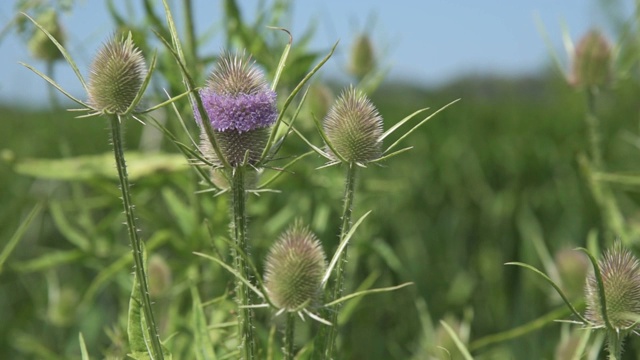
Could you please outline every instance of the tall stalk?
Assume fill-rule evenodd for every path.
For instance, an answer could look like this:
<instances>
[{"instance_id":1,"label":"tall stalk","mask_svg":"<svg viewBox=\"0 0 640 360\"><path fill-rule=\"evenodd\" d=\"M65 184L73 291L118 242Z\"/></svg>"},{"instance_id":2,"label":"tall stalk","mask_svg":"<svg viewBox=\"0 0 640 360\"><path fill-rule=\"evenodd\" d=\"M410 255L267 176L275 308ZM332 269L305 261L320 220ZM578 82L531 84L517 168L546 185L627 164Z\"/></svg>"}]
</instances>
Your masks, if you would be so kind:
<instances>
[{"instance_id":1,"label":"tall stalk","mask_svg":"<svg viewBox=\"0 0 640 360\"><path fill-rule=\"evenodd\" d=\"M142 246L138 233L134 211L134 206L131 200L127 169L124 153L124 147L122 138L121 119L119 115L109 115L112 134L112 141L116 165L118 173L128 233L132 249L136 277L139 285L142 304L141 305L151 339L151 347L153 358L163 360L163 356L162 347L152 308L144 262Z\"/></svg>"},{"instance_id":2,"label":"tall stalk","mask_svg":"<svg viewBox=\"0 0 640 360\"><path fill-rule=\"evenodd\" d=\"M295 355L294 348L295 321L295 312L288 312L286 315L286 323L284 341L284 346L283 350L284 354L284 360L293 360Z\"/></svg>"},{"instance_id":3,"label":"tall stalk","mask_svg":"<svg viewBox=\"0 0 640 360\"><path fill-rule=\"evenodd\" d=\"M233 220L232 235L237 247L248 256L249 248L247 240L247 230L245 176L246 166L237 166L232 169L232 179L231 183L232 197ZM250 291L247 285L239 279L236 279L236 285L238 308L238 327L241 351L245 360L252 360L255 356L255 341L253 331L253 311L247 307L250 303ZM249 268L243 256L236 251L234 255L234 263L235 269L244 279L249 279Z\"/></svg>"},{"instance_id":4,"label":"tall stalk","mask_svg":"<svg viewBox=\"0 0 640 360\"><path fill-rule=\"evenodd\" d=\"M343 202L342 221L340 231L340 243L342 243L349 232L351 228L351 221L353 204L355 192L355 186L357 170L357 165L351 161L347 166ZM337 324L340 305L337 305L330 315L328 320L333 326L328 327L328 336L326 341L325 354L325 359L331 359L335 350L335 344L338 332L338 328ZM344 270L347 259L347 251L348 247L345 247L336 265L335 274L335 282L332 291L332 301L342 297L344 282Z\"/></svg>"},{"instance_id":5,"label":"tall stalk","mask_svg":"<svg viewBox=\"0 0 640 360\"><path fill-rule=\"evenodd\" d=\"M625 334L619 332L613 329L607 329L607 338L609 355L608 360L618 360L622 359L623 336L624 338Z\"/></svg>"}]
</instances>

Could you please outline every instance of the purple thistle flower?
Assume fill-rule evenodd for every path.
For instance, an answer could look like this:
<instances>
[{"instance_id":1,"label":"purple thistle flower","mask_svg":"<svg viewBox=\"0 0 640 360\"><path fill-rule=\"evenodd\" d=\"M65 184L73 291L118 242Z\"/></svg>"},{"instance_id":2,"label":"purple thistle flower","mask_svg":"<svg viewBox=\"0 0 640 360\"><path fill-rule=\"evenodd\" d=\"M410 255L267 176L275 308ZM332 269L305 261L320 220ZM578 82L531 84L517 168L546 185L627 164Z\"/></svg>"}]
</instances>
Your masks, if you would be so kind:
<instances>
[{"instance_id":1,"label":"purple thistle flower","mask_svg":"<svg viewBox=\"0 0 640 360\"><path fill-rule=\"evenodd\" d=\"M203 104L208 115L212 126L214 130L222 132L230 130L235 130L239 132L246 132L252 130L268 127L274 124L277 118L278 113L275 105L276 99L276 92L269 90L263 91L253 94L247 94L241 93L236 95L226 94L218 94L209 88L200 91ZM200 124L201 120L199 113L195 111L195 117Z\"/></svg>"},{"instance_id":2,"label":"purple thistle flower","mask_svg":"<svg viewBox=\"0 0 640 360\"><path fill-rule=\"evenodd\" d=\"M206 88L202 89L200 93L207 114L214 130L221 132L233 130L243 132L269 127L275 123L278 114L276 106L276 93L269 88L262 73L256 68L252 66L253 62L243 56L223 54L211 75ZM196 110L195 115L197 121L201 123L200 115Z\"/></svg>"},{"instance_id":3,"label":"purple thistle flower","mask_svg":"<svg viewBox=\"0 0 640 360\"><path fill-rule=\"evenodd\" d=\"M278 116L278 111L276 105L276 93L270 89L263 75L253 64L247 56L223 54L211 75L206 87L199 92L201 98L212 128L216 135L219 147L227 162L233 167L238 166L242 164L248 151L248 164L253 165L257 164L267 143L269 135L268 127L274 124ZM203 154L215 162L220 162L212 148L208 138L204 133L204 128L200 148ZM194 116L200 126L203 120L199 111L195 111Z\"/></svg>"}]
</instances>

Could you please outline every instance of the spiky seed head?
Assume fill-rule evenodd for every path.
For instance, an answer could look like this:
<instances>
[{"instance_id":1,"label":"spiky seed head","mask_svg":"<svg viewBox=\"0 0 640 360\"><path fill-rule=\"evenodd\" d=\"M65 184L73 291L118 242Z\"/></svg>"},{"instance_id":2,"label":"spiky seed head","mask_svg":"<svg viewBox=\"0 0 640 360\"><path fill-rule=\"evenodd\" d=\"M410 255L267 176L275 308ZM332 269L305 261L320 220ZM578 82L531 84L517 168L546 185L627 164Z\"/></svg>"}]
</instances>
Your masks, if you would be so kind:
<instances>
[{"instance_id":1,"label":"spiky seed head","mask_svg":"<svg viewBox=\"0 0 640 360\"><path fill-rule=\"evenodd\" d=\"M53 42L49 39L47 35L39 29L35 29L28 43L28 47L34 57L46 61L55 61L63 58L62 54ZM58 18L58 15L54 8L50 8L38 15L35 20L39 24L44 28L63 46L65 45L66 37Z\"/></svg>"},{"instance_id":2,"label":"spiky seed head","mask_svg":"<svg viewBox=\"0 0 640 360\"><path fill-rule=\"evenodd\" d=\"M258 161L268 140L269 133L268 127L274 124L278 115L276 104L276 93L270 89L263 75L247 57L237 54L233 55L225 53L220 59L209 80L206 88L199 91L206 112L220 148L228 163L232 166L238 166L242 164L247 150L249 153L248 164L255 165ZM212 150L208 137L203 136L201 148ZM203 124L199 111L195 111L195 117L199 124ZM209 156L216 157L211 150Z\"/></svg>"},{"instance_id":3,"label":"spiky seed head","mask_svg":"<svg viewBox=\"0 0 640 360\"><path fill-rule=\"evenodd\" d=\"M247 164L252 165L256 165L260 159L263 150L268 142L269 132L269 128L259 128L259 129L243 132L232 130L216 132L216 140L220 150L230 166L235 167L241 166L248 151ZM203 130L201 134L200 151L208 160L218 165L222 165L222 163L213 149L208 137Z\"/></svg>"},{"instance_id":4,"label":"spiky seed head","mask_svg":"<svg viewBox=\"0 0 640 360\"><path fill-rule=\"evenodd\" d=\"M628 250L623 247L620 243L616 243L612 248L605 253L603 258L598 262L604 286L607 313L609 320L614 328L619 331L626 330L637 325L632 317L640 315L640 264L635 256ZM585 317L598 327L605 327L604 319L601 308L597 282L594 274L592 273L587 277L586 288L586 302L587 306Z\"/></svg>"},{"instance_id":5,"label":"spiky seed head","mask_svg":"<svg viewBox=\"0 0 640 360\"><path fill-rule=\"evenodd\" d=\"M611 72L612 54L611 47L608 41L599 30L590 30L579 42L576 48L573 60L571 77L570 82L577 87L601 87L607 85L610 81L612 76Z\"/></svg>"},{"instance_id":6,"label":"spiky seed head","mask_svg":"<svg viewBox=\"0 0 640 360\"><path fill-rule=\"evenodd\" d=\"M274 305L281 309L289 311L296 311L306 306L313 306L321 291L321 282L326 269L325 255L320 243L311 231L297 222L280 237L270 250L266 259L265 280L265 286L269 296Z\"/></svg>"},{"instance_id":7,"label":"spiky seed head","mask_svg":"<svg viewBox=\"0 0 640 360\"><path fill-rule=\"evenodd\" d=\"M374 69L376 62L372 43L370 37L365 33L361 33L356 38L351 48L349 68L349 72L357 78L362 79Z\"/></svg>"},{"instance_id":8,"label":"spiky seed head","mask_svg":"<svg viewBox=\"0 0 640 360\"><path fill-rule=\"evenodd\" d=\"M324 130L328 139L339 154L348 162L363 164L379 158L381 153L382 118L379 114L377 109L365 95L351 87L342 93L327 115L324 120ZM337 156L328 148L328 153L338 162Z\"/></svg>"},{"instance_id":9,"label":"spiky seed head","mask_svg":"<svg viewBox=\"0 0 640 360\"><path fill-rule=\"evenodd\" d=\"M141 88L147 73L145 61L141 51L134 45L130 32L127 37L119 40L114 38L108 41L100 50L92 63L88 86L90 104L98 111L108 113L123 114L131 105Z\"/></svg>"}]
</instances>

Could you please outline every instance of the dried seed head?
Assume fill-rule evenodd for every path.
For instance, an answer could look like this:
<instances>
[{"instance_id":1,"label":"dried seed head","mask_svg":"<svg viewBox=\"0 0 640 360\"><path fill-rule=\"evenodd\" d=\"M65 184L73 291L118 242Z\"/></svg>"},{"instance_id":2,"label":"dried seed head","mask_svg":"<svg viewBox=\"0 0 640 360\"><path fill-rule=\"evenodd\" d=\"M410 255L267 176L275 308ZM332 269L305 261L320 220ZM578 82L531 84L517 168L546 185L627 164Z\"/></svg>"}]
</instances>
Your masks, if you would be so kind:
<instances>
[{"instance_id":1,"label":"dried seed head","mask_svg":"<svg viewBox=\"0 0 640 360\"><path fill-rule=\"evenodd\" d=\"M88 87L89 97L89 102L96 110L107 113L123 114L131 105L141 88L147 73L145 61L139 49L134 45L130 32L128 38L119 40L112 39L104 45L92 62Z\"/></svg>"},{"instance_id":2,"label":"dried seed head","mask_svg":"<svg viewBox=\"0 0 640 360\"><path fill-rule=\"evenodd\" d=\"M373 70L375 66L375 56L372 43L368 35L364 33L357 36L352 46L349 67L349 72L357 78L361 79Z\"/></svg>"},{"instance_id":3,"label":"dried seed head","mask_svg":"<svg viewBox=\"0 0 640 360\"><path fill-rule=\"evenodd\" d=\"M48 37L46 34L38 29L35 30L28 42L28 47L34 57L46 61L55 61L63 58L62 54L53 42ZM59 21L57 13L52 7L37 16L36 21L39 24L44 28L63 46L65 45L66 38Z\"/></svg>"},{"instance_id":4,"label":"dried seed head","mask_svg":"<svg viewBox=\"0 0 640 360\"><path fill-rule=\"evenodd\" d=\"M278 308L290 311L296 311L303 307L312 305L320 293L322 279L326 268L325 255L320 243L312 232L307 228L298 223L289 228L272 247L266 259L265 280L265 286L271 300Z\"/></svg>"},{"instance_id":5,"label":"dried seed head","mask_svg":"<svg viewBox=\"0 0 640 360\"><path fill-rule=\"evenodd\" d=\"M324 130L329 140L335 149L346 161L364 164L380 157L381 153L382 118L375 107L365 95L356 91L352 86L343 92L330 110L324 120ZM329 148L328 153L337 161L337 157Z\"/></svg>"},{"instance_id":6,"label":"dried seed head","mask_svg":"<svg viewBox=\"0 0 640 360\"><path fill-rule=\"evenodd\" d=\"M616 243L613 248L605 252L603 259L599 261L599 265L603 281L608 319L616 330L625 330L636 325L636 321L631 317L640 315L640 264L633 254L619 243ZM599 327L605 327L604 319L601 308L597 282L593 273L588 276L586 286L586 298L587 308L585 317Z\"/></svg>"},{"instance_id":7,"label":"dried seed head","mask_svg":"<svg viewBox=\"0 0 640 360\"><path fill-rule=\"evenodd\" d=\"M607 85L611 79L611 66L612 58L611 47L607 39L597 30L591 30L580 40L576 48L572 65L571 84L577 87L597 87Z\"/></svg>"}]
</instances>

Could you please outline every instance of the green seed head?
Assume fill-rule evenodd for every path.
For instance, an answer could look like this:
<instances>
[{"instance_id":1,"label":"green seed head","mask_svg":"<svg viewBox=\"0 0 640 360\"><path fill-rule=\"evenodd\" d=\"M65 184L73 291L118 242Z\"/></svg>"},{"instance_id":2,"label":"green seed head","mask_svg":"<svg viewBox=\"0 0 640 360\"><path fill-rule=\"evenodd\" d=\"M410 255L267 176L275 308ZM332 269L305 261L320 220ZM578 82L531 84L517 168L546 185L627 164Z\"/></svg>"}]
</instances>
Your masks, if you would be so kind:
<instances>
[{"instance_id":1,"label":"green seed head","mask_svg":"<svg viewBox=\"0 0 640 360\"><path fill-rule=\"evenodd\" d=\"M46 34L38 29L36 29L29 40L28 47L34 57L46 61L55 61L63 58L62 54L53 42L48 37ZM35 20L44 28L64 47L66 37L59 22L57 12L51 8L40 14Z\"/></svg>"},{"instance_id":2,"label":"green seed head","mask_svg":"<svg viewBox=\"0 0 640 360\"><path fill-rule=\"evenodd\" d=\"M312 232L307 228L298 223L289 228L272 247L267 257L265 275L265 285L271 300L276 307L290 311L296 311L313 304L320 293L322 280L326 268L325 255L320 243Z\"/></svg>"},{"instance_id":3,"label":"green seed head","mask_svg":"<svg viewBox=\"0 0 640 360\"><path fill-rule=\"evenodd\" d=\"M255 66L255 62L249 57L244 56L244 54L238 54L224 53L221 56L214 71L211 74L207 86L211 91L217 94L231 95L233 96L241 94L252 95L262 92L268 91L269 87L264 76L260 70Z\"/></svg>"},{"instance_id":4,"label":"green seed head","mask_svg":"<svg viewBox=\"0 0 640 360\"><path fill-rule=\"evenodd\" d=\"M373 70L375 66L375 56L372 43L368 35L364 33L357 36L352 46L349 67L349 72L357 78L361 79Z\"/></svg>"},{"instance_id":5,"label":"green seed head","mask_svg":"<svg viewBox=\"0 0 640 360\"><path fill-rule=\"evenodd\" d=\"M112 39L104 45L95 58L92 64L88 87L90 104L98 111L108 113L123 114L131 105L142 85L147 72L144 58L139 49L135 47L130 34L127 38L120 40Z\"/></svg>"},{"instance_id":6,"label":"green seed head","mask_svg":"<svg viewBox=\"0 0 640 360\"><path fill-rule=\"evenodd\" d=\"M625 330L636 325L636 321L631 317L640 315L640 264L633 254L623 247L620 243L616 243L613 248L605 253L603 259L599 261L599 265L604 286L607 314L612 326L617 330ZM605 327L604 319L601 308L597 282L594 274L590 274L587 279L586 288L586 297L587 309L584 316L598 327Z\"/></svg>"},{"instance_id":7,"label":"green seed head","mask_svg":"<svg viewBox=\"0 0 640 360\"><path fill-rule=\"evenodd\" d=\"M574 55L571 78L572 85L579 87L598 87L605 86L611 81L611 67L612 63L611 46L605 37L598 30L591 30L579 41Z\"/></svg>"},{"instance_id":8,"label":"green seed head","mask_svg":"<svg viewBox=\"0 0 640 360\"><path fill-rule=\"evenodd\" d=\"M343 92L324 119L324 130L328 139L339 154L348 162L363 164L379 158L381 153L382 118L375 107L365 95L356 91L353 87ZM338 162L338 157L328 148L328 153Z\"/></svg>"},{"instance_id":9,"label":"green seed head","mask_svg":"<svg viewBox=\"0 0 640 360\"><path fill-rule=\"evenodd\" d=\"M270 128L259 128L258 129L241 132L234 130L230 130L222 132L215 132L216 140L221 152L229 164L233 167L241 166L245 158L245 154L248 152L247 164L252 165L257 164L268 141ZM200 149L203 155L207 157L212 162L220 165L222 164L212 147L210 142L204 130L201 133Z\"/></svg>"}]
</instances>

